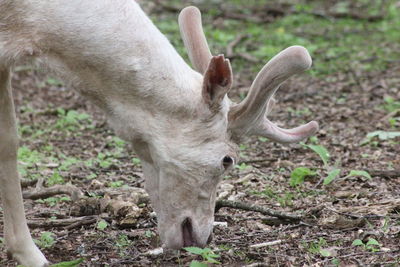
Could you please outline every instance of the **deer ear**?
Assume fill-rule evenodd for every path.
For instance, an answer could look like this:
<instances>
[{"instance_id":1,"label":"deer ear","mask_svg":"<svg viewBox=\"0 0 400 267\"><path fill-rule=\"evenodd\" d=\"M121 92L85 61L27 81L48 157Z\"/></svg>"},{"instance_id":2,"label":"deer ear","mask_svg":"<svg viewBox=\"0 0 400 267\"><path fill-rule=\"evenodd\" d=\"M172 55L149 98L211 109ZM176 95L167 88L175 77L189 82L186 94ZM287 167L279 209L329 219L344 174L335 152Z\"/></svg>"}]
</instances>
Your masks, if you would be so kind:
<instances>
[{"instance_id":1,"label":"deer ear","mask_svg":"<svg viewBox=\"0 0 400 267\"><path fill-rule=\"evenodd\" d=\"M205 102L211 107L215 107L219 105L223 99L230 89L232 84L232 71L229 60L225 59L223 55L220 55L212 57L208 66L204 74L203 82L202 95Z\"/></svg>"}]
</instances>

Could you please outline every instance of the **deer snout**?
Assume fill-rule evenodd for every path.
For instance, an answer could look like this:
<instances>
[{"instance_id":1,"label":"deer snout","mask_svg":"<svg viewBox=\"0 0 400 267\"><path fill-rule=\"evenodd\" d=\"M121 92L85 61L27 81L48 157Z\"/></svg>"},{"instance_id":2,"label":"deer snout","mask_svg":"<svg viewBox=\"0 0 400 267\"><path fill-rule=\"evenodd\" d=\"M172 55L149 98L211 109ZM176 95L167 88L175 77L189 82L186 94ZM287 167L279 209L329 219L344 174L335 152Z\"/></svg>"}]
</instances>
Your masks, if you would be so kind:
<instances>
[{"instance_id":1,"label":"deer snout","mask_svg":"<svg viewBox=\"0 0 400 267\"><path fill-rule=\"evenodd\" d=\"M205 247L211 240L212 238L210 233L207 238L207 239L197 237L194 231L193 226L192 220L189 218L185 218L182 223L181 226L183 246L184 247L194 246L199 247ZM202 242L200 239L206 240L206 242Z\"/></svg>"}]
</instances>

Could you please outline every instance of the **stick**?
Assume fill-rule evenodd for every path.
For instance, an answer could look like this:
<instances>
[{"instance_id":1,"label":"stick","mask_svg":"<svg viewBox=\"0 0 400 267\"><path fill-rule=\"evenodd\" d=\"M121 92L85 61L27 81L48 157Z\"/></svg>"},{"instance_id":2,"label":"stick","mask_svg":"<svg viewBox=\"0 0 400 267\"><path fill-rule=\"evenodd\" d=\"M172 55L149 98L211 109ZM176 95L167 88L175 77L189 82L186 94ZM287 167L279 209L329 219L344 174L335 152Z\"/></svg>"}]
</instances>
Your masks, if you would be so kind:
<instances>
[{"instance_id":1,"label":"stick","mask_svg":"<svg viewBox=\"0 0 400 267\"><path fill-rule=\"evenodd\" d=\"M377 170L369 169L365 170L372 176L378 176L389 179L390 178L400 178L400 169L390 170Z\"/></svg>"},{"instance_id":2,"label":"stick","mask_svg":"<svg viewBox=\"0 0 400 267\"><path fill-rule=\"evenodd\" d=\"M217 212L220 208L225 207L243 210L250 211L258 212L264 215L266 215L292 221L299 221L303 219L303 215L291 214L283 212L273 210L262 207L255 205L248 204L240 202L225 200L217 200L215 209Z\"/></svg>"},{"instance_id":3,"label":"stick","mask_svg":"<svg viewBox=\"0 0 400 267\"><path fill-rule=\"evenodd\" d=\"M279 244L283 243L282 242L282 240L274 240L276 241L265 242L257 244L251 245L250 244L250 248L262 248L267 246L271 246Z\"/></svg>"},{"instance_id":4,"label":"stick","mask_svg":"<svg viewBox=\"0 0 400 267\"><path fill-rule=\"evenodd\" d=\"M97 216L85 216L83 217L77 217L64 219L50 220L42 220L28 221L28 226L32 228L45 228L60 227L64 227L67 229L71 229L78 226L93 223L97 221Z\"/></svg>"},{"instance_id":5,"label":"stick","mask_svg":"<svg viewBox=\"0 0 400 267\"><path fill-rule=\"evenodd\" d=\"M238 34L235 39L228 44L226 50L226 57L229 58L234 57L234 48L243 38L248 37L248 34Z\"/></svg>"},{"instance_id":6,"label":"stick","mask_svg":"<svg viewBox=\"0 0 400 267\"><path fill-rule=\"evenodd\" d=\"M23 192L23 198L37 200L35 199L47 198L56 195L62 194L66 194L71 196L71 199L76 200L80 198L83 194L79 188L75 186L71 185L57 185L47 188L41 188L37 190L27 191L29 192Z\"/></svg>"}]
</instances>

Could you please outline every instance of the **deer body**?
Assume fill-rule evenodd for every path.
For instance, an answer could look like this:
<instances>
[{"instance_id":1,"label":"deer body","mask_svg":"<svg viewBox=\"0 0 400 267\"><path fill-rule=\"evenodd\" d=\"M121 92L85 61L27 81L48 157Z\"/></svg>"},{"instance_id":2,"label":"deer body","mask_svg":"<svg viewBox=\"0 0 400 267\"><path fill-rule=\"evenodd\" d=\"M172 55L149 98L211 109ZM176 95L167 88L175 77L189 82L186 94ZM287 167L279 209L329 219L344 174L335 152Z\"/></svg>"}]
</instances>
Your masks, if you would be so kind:
<instances>
[{"instance_id":1,"label":"deer body","mask_svg":"<svg viewBox=\"0 0 400 267\"><path fill-rule=\"evenodd\" d=\"M65 1L0 0L0 189L4 212L4 227L5 241L9 252L20 263L27 266L45 266L48 262L32 241L25 218L16 164L18 142L10 80L10 67L22 58L38 58L101 108L107 116L110 125L120 137L130 142L141 159L148 192L157 215L160 235L165 247L178 248L191 245L204 246L211 235L213 220L216 188L222 174L232 166L236 159L236 146L234 142L245 134L260 134L282 142L295 142L312 134L318 129L315 122L290 130L280 129L265 118L265 113L270 109L269 100L281 82L290 76L309 67L311 63L307 50L300 47L288 48L266 65L257 77L246 100L237 105L230 102L226 95L231 86L232 76L229 61L222 56L212 57L202 32L200 14L194 7L188 8L181 13L180 22L183 37L195 70L189 67L134 1L130 0Z\"/></svg>"}]
</instances>

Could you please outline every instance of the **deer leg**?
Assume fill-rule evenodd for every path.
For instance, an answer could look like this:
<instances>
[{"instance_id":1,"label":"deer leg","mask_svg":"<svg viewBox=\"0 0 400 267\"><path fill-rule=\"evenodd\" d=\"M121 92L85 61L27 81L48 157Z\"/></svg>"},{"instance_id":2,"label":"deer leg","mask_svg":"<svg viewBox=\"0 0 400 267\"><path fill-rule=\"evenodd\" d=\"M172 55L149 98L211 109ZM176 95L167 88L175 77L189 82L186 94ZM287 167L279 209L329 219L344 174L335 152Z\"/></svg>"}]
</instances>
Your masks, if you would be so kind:
<instances>
[{"instance_id":1,"label":"deer leg","mask_svg":"<svg viewBox=\"0 0 400 267\"><path fill-rule=\"evenodd\" d=\"M31 237L26 221L21 190L19 175L17 169L17 158L18 140L14 107L12 96L11 81L10 72L9 68L2 68L0 65L0 194L3 206L4 228L4 237L6 246L9 254L22 265L31 267L37 267L48 266L48 262L44 256L34 243Z\"/></svg>"}]
</instances>

